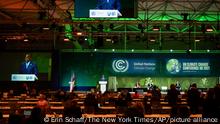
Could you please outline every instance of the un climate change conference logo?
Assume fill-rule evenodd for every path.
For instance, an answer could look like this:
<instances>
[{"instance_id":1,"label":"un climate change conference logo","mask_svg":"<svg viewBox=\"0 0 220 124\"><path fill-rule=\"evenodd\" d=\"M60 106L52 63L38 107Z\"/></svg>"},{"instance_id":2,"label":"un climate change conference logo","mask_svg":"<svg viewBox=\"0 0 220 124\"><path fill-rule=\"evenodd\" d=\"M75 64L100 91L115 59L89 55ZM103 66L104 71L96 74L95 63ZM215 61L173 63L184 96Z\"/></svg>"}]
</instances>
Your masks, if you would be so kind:
<instances>
[{"instance_id":1,"label":"un climate change conference logo","mask_svg":"<svg viewBox=\"0 0 220 124\"><path fill-rule=\"evenodd\" d=\"M181 68L181 63L176 59L171 59L167 62L166 67L167 71L171 73L171 74L175 74L179 72L180 72Z\"/></svg>"},{"instance_id":2,"label":"un climate change conference logo","mask_svg":"<svg viewBox=\"0 0 220 124\"><path fill-rule=\"evenodd\" d=\"M128 70L129 66L129 64L127 60L123 60L119 59L121 60L114 60L112 63L112 67L115 72L126 72Z\"/></svg>"}]
</instances>

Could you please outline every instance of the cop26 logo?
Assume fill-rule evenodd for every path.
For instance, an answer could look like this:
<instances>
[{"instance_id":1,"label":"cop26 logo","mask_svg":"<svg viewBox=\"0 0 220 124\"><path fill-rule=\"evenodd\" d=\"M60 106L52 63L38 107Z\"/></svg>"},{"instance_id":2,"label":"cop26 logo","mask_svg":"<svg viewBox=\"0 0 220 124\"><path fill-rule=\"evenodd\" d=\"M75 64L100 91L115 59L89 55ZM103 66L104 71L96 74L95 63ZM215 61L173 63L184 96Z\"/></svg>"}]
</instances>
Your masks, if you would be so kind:
<instances>
[{"instance_id":1,"label":"cop26 logo","mask_svg":"<svg viewBox=\"0 0 220 124\"><path fill-rule=\"evenodd\" d=\"M112 63L112 67L115 72L126 72L128 70L129 66L129 64L127 60L124 60L120 59L118 60L114 60Z\"/></svg>"},{"instance_id":2,"label":"cop26 logo","mask_svg":"<svg viewBox=\"0 0 220 124\"><path fill-rule=\"evenodd\" d=\"M168 72L172 74L176 74L180 72L181 68L181 63L176 59L169 59L171 60L167 61L166 68Z\"/></svg>"}]
</instances>

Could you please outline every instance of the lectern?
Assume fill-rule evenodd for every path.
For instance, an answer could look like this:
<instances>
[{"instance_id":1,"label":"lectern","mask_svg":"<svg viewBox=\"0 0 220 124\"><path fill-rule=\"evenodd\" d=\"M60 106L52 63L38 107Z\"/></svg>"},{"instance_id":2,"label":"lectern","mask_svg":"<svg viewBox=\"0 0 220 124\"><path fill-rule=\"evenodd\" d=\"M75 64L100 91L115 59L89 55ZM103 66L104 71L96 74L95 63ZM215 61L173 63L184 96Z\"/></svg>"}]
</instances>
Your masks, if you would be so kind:
<instances>
[{"instance_id":1,"label":"lectern","mask_svg":"<svg viewBox=\"0 0 220 124\"><path fill-rule=\"evenodd\" d=\"M37 76L34 74L12 74L11 77L11 81L33 81L38 80Z\"/></svg>"},{"instance_id":2,"label":"lectern","mask_svg":"<svg viewBox=\"0 0 220 124\"><path fill-rule=\"evenodd\" d=\"M99 81L100 89L101 93L104 93L106 91L107 87L106 88L107 82L108 81Z\"/></svg>"}]
</instances>

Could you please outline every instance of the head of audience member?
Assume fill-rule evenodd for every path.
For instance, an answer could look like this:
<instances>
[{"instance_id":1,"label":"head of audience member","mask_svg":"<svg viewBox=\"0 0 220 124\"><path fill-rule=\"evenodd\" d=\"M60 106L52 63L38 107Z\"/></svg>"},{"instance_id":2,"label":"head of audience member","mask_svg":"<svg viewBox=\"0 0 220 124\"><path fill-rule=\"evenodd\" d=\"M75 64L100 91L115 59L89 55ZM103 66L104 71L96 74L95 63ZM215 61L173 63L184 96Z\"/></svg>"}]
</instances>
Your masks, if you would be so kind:
<instances>
[{"instance_id":1,"label":"head of audience member","mask_svg":"<svg viewBox=\"0 0 220 124\"><path fill-rule=\"evenodd\" d=\"M179 117L184 118L189 118L190 116L190 111L188 107L189 106L180 106L179 109Z\"/></svg>"},{"instance_id":2,"label":"head of audience member","mask_svg":"<svg viewBox=\"0 0 220 124\"><path fill-rule=\"evenodd\" d=\"M194 82L191 86L191 89L196 89L197 88L197 84L195 83Z\"/></svg>"},{"instance_id":3,"label":"head of audience member","mask_svg":"<svg viewBox=\"0 0 220 124\"><path fill-rule=\"evenodd\" d=\"M8 124L22 124L22 120L23 118L22 114L20 110L16 109L16 110L13 111L15 112L10 113L8 121Z\"/></svg>"},{"instance_id":4,"label":"head of audience member","mask_svg":"<svg viewBox=\"0 0 220 124\"><path fill-rule=\"evenodd\" d=\"M170 90L176 90L176 86L173 84L170 85Z\"/></svg>"},{"instance_id":5,"label":"head of audience member","mask_svg":"<svg viewBox=\"0 0 220 124\"><path fill-rule=\"evenodd\" d=\"M37 107L42 108L40 109L44 110L48 109L49 105L47 100L45 99L45 95L44 94L40 94L39 101L37 103Z\"/></svg>"},{"instance_id":6,"label":"head of audience member","mask_svg":"<svg viewBox=\"0 0 220 124\"><path fill-rule=\"evenodd\" d=\"M78 118L82 117L82 114L81 109L77 104L77 102L70 99L64 103L64 117L71 117Z\"/></svg>"},{"instance_id":7,"label":"head of audience member","mask_svg":"<svg viewBox=\"0 0 220 124\"><path fill-rule=\"evenodd\" d=\"M144 107L142 103L141 102L137 102L128 107L127 111L125 111L125 116L128 117L132 118L137 117L144 117Z\"/></svg>"},{"instance_id":8,"label":"head of audience member","mask_svg":"<svg viewBox=\"0 0 220 124\"><path fill-rule=\"evenodd\" d=\"M31 115L27 121L27 123L25 124L44 124L44 118L46 115L44 111L42 111L42 109L38 107L34 107L32 110Z\"/></svg>"}]
</instances>

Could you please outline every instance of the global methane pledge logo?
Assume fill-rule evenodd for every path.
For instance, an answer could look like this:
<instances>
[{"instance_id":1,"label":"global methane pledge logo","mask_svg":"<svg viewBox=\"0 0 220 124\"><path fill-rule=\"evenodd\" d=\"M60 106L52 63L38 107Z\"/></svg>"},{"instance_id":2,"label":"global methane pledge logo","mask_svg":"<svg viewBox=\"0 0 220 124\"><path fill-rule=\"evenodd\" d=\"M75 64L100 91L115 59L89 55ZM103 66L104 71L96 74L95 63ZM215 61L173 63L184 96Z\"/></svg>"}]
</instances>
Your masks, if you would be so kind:
<instances>
[{"instance_id":1,"label":"global methane pledge logo","mask_svg":"<svg viewBox=\"0 0 220 124\"><path fill-rule=\"evenodd\" d=\"M171 73L171 74L175 74L180 72L181 68L181 63L176 59L172 59L168 60L168 62L166 63L166 67L167 71Z\"/></svg>"},{"instance_id":2,"label":"global methane pledge logo","mask_svg":"<svg viewBox=\"0 0 220 124\"><path fill-rule=\"evenodd\" d=\"M124 60L120 59L118 60L114 60L112 63L112 67L115 72L126 72L128 70L129 66L129 64L127 60Z\"/></svg>"}]
</instances>

